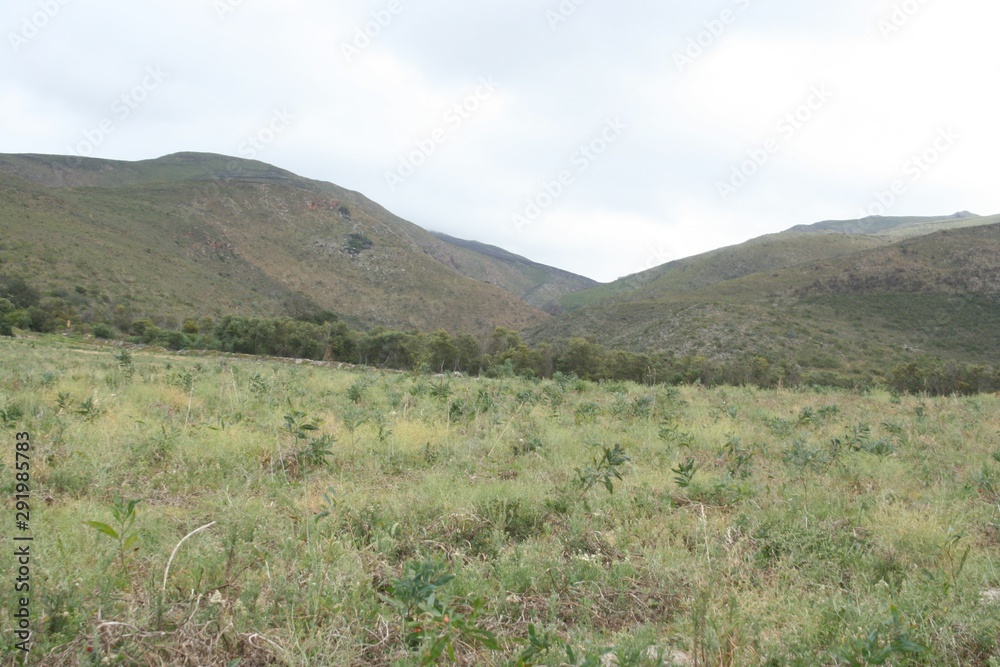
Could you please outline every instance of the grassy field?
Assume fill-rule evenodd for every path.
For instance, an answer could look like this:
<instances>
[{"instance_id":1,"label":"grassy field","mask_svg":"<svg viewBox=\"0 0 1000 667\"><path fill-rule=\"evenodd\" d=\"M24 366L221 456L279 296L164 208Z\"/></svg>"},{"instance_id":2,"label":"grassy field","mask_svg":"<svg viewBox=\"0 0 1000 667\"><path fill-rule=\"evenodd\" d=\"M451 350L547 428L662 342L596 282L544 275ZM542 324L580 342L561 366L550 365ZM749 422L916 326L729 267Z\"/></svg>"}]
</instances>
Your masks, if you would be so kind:
<instances>
[{"instance_id":1,"label":"grassy field","mask_svg":"<svg viewBox=\"0 0 1000 667\"><path fill-rule=\"evenodd\" d=\"M0 415L4 429L0 482L9 508L0 533L9 541L14 531L15 432L31 433L31 612L35 643L26 663L42 665L593 665L1000 665L1000 398L932 398L890 394L597 384L560 377L553 381L437 377L244 358L165 354L42 337L0 341ZM0 663L22 664L14 645L16 564L10 540L0 556Z\"/></svg>"}]
</instances>

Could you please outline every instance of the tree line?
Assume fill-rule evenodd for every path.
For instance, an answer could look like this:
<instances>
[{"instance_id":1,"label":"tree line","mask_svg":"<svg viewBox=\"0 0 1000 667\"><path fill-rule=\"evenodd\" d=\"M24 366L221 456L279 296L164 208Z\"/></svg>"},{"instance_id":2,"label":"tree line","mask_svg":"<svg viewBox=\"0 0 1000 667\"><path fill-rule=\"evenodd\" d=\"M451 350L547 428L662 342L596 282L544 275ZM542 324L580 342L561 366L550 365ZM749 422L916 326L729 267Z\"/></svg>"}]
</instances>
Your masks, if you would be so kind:
<instances>
[{"instance_id":1,"label":"tree line","mask_svg":"<svg viewBox=\"0 0 1000 667\"><path fill-rule=\"evenodd\" d=\"M678 356L668 351L640 352L605 348L592 340L580 337L527 344L518 332L500 327L484 338L441 330L434 332L400 331L377 327L365 331L353 329L329 311L304 311L296 317L234 317L187 319L178 327L159 326L150 318L128 319L116 308L112 317L81 324L95 338L118 339L177 350L197 349L256 355L342 362L381 368L439 373L458 372L468 375L550 377L560 372L587 380L630 381L647 384L752 385L763 387L817 385L859 388L859 383L874 384L879 378L861 379L802 367L794 362L749 353L722 360L698 355ZM933 357L922 357L882 371L881 381L897 392L943 395L1000 391L1000 367L944 361ZM44 298L22 278L0 275L0 335L12 335L15 328L43 332L63 330L72 314L63 295Z\"/></svg>"}]
</instances>

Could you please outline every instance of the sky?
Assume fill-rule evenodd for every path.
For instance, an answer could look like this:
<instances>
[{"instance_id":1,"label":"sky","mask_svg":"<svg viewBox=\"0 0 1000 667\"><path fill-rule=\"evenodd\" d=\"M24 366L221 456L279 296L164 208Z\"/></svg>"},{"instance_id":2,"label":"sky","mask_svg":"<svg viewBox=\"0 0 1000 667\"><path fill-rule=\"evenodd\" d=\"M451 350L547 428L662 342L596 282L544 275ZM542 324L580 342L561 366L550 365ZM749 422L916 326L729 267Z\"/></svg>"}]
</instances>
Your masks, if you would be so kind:
<instances>
[{"instance_id":1,"label":"sky","mask_svg":"<svg viewBox=\"0 0 1000 667\"><path fill-rule=\"evenodd\" d=\"M877 215L943 215L965 210L984 215L1000 213L997 183L999 50L995 46L1000 4L995 0L709 0L480 0L469 2L434 0L149 0L4 0L0 19L0 152L68 154L135 161L190 150L255 159L360 192L400 216L430 230L491 244L604 282L676 259L805 223Z\"/></svg>"}]
</instances>

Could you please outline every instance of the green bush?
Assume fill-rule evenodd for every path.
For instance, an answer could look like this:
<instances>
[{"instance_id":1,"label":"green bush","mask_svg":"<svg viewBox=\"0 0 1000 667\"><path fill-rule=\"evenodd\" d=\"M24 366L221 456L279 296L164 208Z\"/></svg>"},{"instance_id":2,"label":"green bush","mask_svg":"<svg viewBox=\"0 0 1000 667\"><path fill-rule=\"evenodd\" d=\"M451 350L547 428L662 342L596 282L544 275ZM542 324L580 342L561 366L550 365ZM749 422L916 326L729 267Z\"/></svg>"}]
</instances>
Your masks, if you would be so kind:
<instances>
[{"instance_id":1,"label":"green bush","mask_svg":"<svg viewBox=\"0 0 1000 667\"><path fill-rule=\"evenodd\" d=\"M104 339L111 339L115 337L115 332L110 326L104 323L99 323L92 328L92 334L95 338Z\"/></svg>"}]
</instances>

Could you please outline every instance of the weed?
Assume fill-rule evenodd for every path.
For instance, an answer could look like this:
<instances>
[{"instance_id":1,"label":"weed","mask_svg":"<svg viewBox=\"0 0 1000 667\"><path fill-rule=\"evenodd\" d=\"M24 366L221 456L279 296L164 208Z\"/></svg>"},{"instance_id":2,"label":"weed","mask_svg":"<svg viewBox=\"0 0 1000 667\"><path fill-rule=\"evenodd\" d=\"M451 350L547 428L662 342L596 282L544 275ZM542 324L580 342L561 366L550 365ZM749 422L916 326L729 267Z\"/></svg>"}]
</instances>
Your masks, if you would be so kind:
<instances>
[{"instance_id":1,"label":"weed","mask_svg":"<svg viewBox=\"0 0 1000 667\"><path fill-rule=\"evenodd\" d=\"M574 412L574 416L576 424L589 423L593 423L597 418L600 413L600 408L596 403L590 402L585 402L578 405Z\"/></svg>"},{"instance_id":2,"label":"weed","mask_svg":"<svg viewBox=\"0 0 1000 667\"><path fill-rule=\"evenodd\" d=\"M335 437L329 434L325 434L318 438L311 438L304 447L295 452L294 456L303 467L318 467L324 465L327 457L333 456L333 452L330 448L336 441Z\"/></svg>"},{"instance_id":3,"label":"weed","mask_svg":"<svg viewBox=\"0 0 1000 667\"><path fill-rule=\"evenodd\" d=\"M612 448L604 447L602 456L593 460L594 465L583 468L574 468L577 474L576 485L580 490L578 499L582 499L596 484L601 483L609 494L613 493L614 487L613 479L622 480L622 467L631 461L619 443Z\"/></svg>"},{"instance_id":4,"label":"weed","mask_svg":"<svg viewBox=\"0 0 1000 667\"><path fill-rule=\"evenodd\" d=\"M362 400L367 389L374 384L375 380L371 376L366 375L359 378L348 388L346 393L349 400L358 405Z\"/></svg>"},{"instance_id":5,"label":"weed","mask_svg":"<svg viewBox=\"0 0 1000 667\"><path fill-rule=\"evenodd\" d=\"M430 395L444 402L452 395L453 391L450 383L444 379L440 379L438 383L432 385L430 389Z\"/></svg>"},{"instance_id":6,"label":"weed","mask_svg":"<svg viewBox=\"0 0 1000 667\"><path fill-rule=\"evenodd\" d=\"M328 518L336 512L338 504L336 498L336 490L332 485L327 487L327 489L323 497L324 500L322 509L314 515L314 522L318 523L322 520Z\"/></svg>"},{"instance_id":7,"label":"weed","mask_svg":"<svg viewBox=\"0 0 1000 667\"><path fill-rule=\"evenodd\" d=\"M253 395L260 396L264 396L270 393L272 388L269 380L259 372L255 372L249 379L250 390Z\"/></svg>"},{"instance_id":8,"label":"weed","mask_svg":"<svg viewBox=\"0 0 1000 667\"><path fill-rule=\"evenodd\" d=\"M99 407L98 402L91 396L82 402L79 408L75 410L76 414L83 416L86 421L90 422L95 420L101 416L104 412L103 408Z\"/></svg>"},{"instance_id":9,"label":"weed","mask_svg":"<svg viewBox=\"0 0 1000 667\"><path fill-rule=\"evenodd\" d=\"M306 412L293 409L290 399L288 403L290 411L284 414L285 429L294 442L301 439L306 439L310 433L317 431L319 428L319 421L314 419L310 420Z\"/></svg>"},{"instance_id":10,"label":"weed","mask_svg":"<svg viewBox=\"0 0 1000 667\"><path fill-rule=\"evenodd\" d=\"M15 404L11 404L4 409L0 409L0 421L5 428L12 429L17 427L17 423L21 420L24 415L23 409L19 406Z\"/></svg>"},{"instance_id":11,"label":"weed","mask_svg":"<svg viewBox=\"0 0 1000 667\"><path fill-rule=\"evenodd\" d=\"M945 541L940 547L940 557L942 564L934 571L924 568L923 573L926 580L941 591L942 597L946 598L957 586L959 578L966 565L971 546L967 547L959 556L958 546L964 537L963 533L955 533L949 530L949 534Z\"/></svg>"},{"instance_id":12,"label":"weed","mask_svg":"<svg viewBox=\"0 0 1000 667\"><path fill-rule=\"evenodd\" d=\"M689 432L681 431L677 424L667 420L660 423L658 433L659 437L666 442L673 445L690 448L694 445L694 438L693 434Z\"/></svg>"},{"instance_id":13,"label":"weed","mask_svg":"<svg viewBox=\"0 0 1000 667\"><path fill-rule=\"evenodd\" d=\"M819 470L823 468L831 462L831 456L827 451L811 446L805 441L799 438L794 438L791 447L783 454L783 462L802 471L813 470Z\"/></svg>"},{"instance_id":14,"label":"weed","mask_svg":"<svg viewBox=\"0 0 1000 667\"><path fill-rule=\"evenodd\" d=\"M697 471L697 466L694 458L692 456L671 470L675 473L674 482L681 488L689 488Z\"/></svg>"},{"instance_id":15,"label":"weed","mask_svg":"<svg viewBox=\"0 0 1000 667\"><path fill-rule=\"evenodd\" d=\"M352 449L356 449L358 440L358 430L369 420L366 411L352 404L345 409L341 416L341 421L350 434L351 438Z\"/></svg>"},{"instance_id":16,"label":"weed","mask_svg":"<svg viewBox=\"0 0 1000 667\"><path fill-rule=\"evenodd\" d=\"M136 520L135 509L141 499L135 499L126 501L120 496L116 495L111 506L111 512L116 524L115 528L106 523L91 520L82 522L87 525L117 541L118 545L118 562L123 574L128 574L128 564L131 558L138 549L138 537L134 529L134 524Z\"/></svg>"},{"instance_id":17,"label":"weed","mask_svg":"<svg viewBox=\"0 0 1000 667\"><path fill-rule=\"evenodd\" d=\"M58 392L57 397L56 404L60 412L64 410L68 407L71 396L69 392Z\"/></svg>"},{"instance_id":18,"label":"weed","mask_svg":"<svg viewBox=\"0 0 1000 667\"><path fill-rule=\"evenodd\" d=\"M750 476L751 472L751 464L754 455L751 451L743 447L738 437L730 435L723 449L725 455L728 461L727 473L730 478L739 479L744 479Z\"/></svg>"},{"instance_id":19,"label":"weed","mask_svg":"<svg viewBox=\"0 0 1000 667\"><path fill-rule=\"evenodd\" d=\"M905 657L914 657L926 652L927 648L910 639L908 629L904 625L899 610L894 606L890 607L891 616L888 620L880 623L867 632L847 640L843 646L831 655L839 664L851 667L868 667L872 665L886 665L894 656Z\"/></svg>"},{"instance_id":20,"label":"weed","mask_svg":"<svg viewBox=\"0 0 1000 667\"><path fill-rule=\"evenodd\" d=\"M434 665L445 652L451 661L455 662L455 644L460 643L483 646L492 650L499 650L500 646L495 634L476 624L484 606L481 600L472 600L470 613L463 613L440 594L440 589L454 579L455 575L446 571L444 563L436 559L419 560L406 563L403 577L393 580L381 598L399 612L406 646L412 651L419 651L420 665Z\"/></svg>"}]
</instances>

